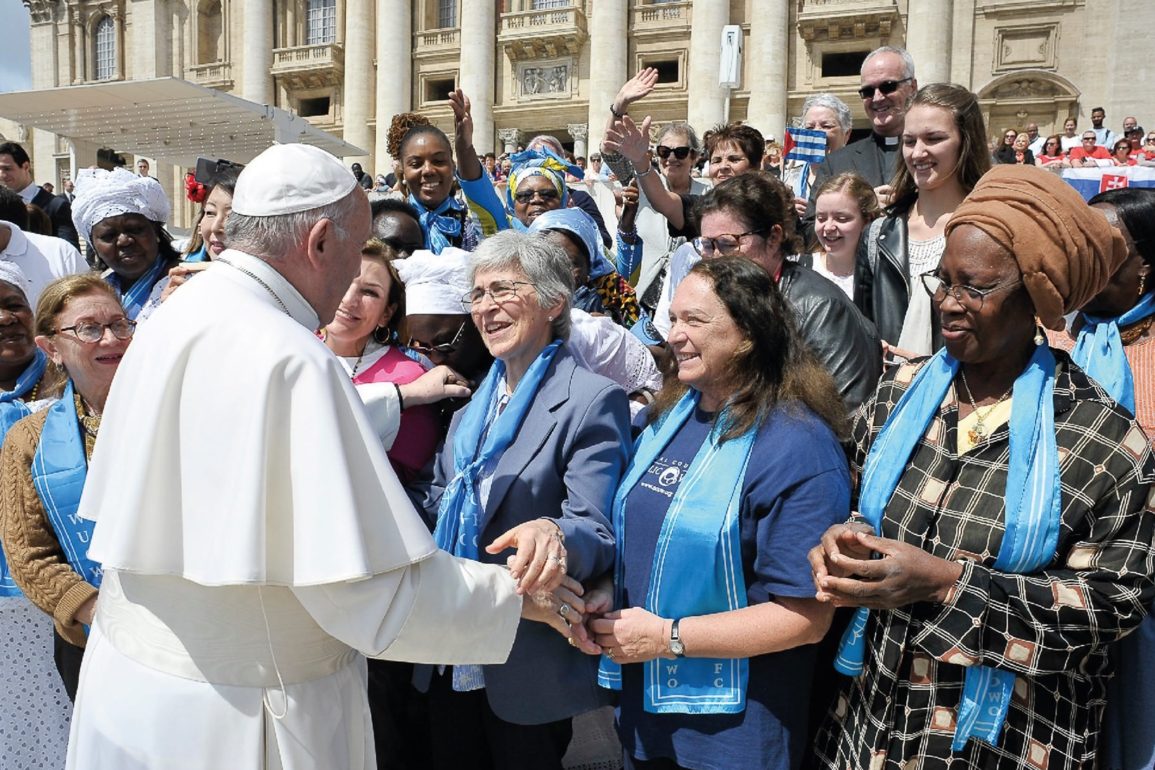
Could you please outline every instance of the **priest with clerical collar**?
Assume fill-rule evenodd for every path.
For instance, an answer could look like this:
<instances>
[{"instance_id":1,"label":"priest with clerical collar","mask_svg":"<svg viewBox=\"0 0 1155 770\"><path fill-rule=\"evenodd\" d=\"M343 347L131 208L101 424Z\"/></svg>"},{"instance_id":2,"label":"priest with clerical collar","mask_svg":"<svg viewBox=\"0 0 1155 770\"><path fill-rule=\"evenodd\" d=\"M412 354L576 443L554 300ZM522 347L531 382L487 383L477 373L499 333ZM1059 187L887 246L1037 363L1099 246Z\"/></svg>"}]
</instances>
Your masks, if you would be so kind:
<instances>
[{"instance_id":1,"label":"priest with clerical collar","mask_svg":"<svg viewBox=\"0 0 1155 770\"><path fill-rule=\"evenodd\" d=\"M875 191L883 208L893 202L890 184L901 158L900 144L907 107L918 89L913 60L906 50L885 45L870 53L862 63L860 93L865 113L871 119L872 134L830 154L816 169L808 215L812 222L814 203L813 196L825 180L842 173L853 172L868 181Z\"/></svg>"},{"instance_id":2,"label":"priest with clerical collar","mask_svg":"<svg viewBox=\"0 0 1155 770\"><path fill-rule=\"evenodd\" d=\"M366 195L340 161L317 148L280 144L259 155L239 177L228 226L229 250L158 309L124 358L110 394L79 513L97 523L88 556L104 565L104 581L84 663L71 733L68 766L74 770L121 770L125 768L376 768L361 655L444 664L498 663L507 659L521 616L544 620L567 634L552 587L527 578L520 586L503 568L459 559L439 550L396 479L362 402L340 364L313 332L331 318L360 264L360 248L369 233L370 213ZM510 530L492 546L495 551L519 546L519 530ZM571 596L569 612L580 613L580 601Z\"/></svg>"}]
</instances>

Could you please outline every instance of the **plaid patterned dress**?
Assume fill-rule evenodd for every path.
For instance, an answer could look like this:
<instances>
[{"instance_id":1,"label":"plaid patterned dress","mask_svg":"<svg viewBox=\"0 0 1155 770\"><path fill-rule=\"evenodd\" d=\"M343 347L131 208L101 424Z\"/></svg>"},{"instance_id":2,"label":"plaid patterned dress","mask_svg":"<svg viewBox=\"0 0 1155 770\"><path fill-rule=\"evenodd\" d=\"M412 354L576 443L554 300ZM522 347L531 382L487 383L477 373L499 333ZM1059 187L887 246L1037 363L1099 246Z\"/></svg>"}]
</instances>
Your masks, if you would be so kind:
<instances>
[{"instance_id":1,"label":"plaid patterned dress","mask_svg":"<svg viewBox=\"0 0 1155 770\"><path fill-rule=\"evenodd\" d=\"M1004 423L987 441L962 457L957 456L957 402L953 387L912 457L885 514L882 535L918 546L939 557L964 562L963 574L943 605L919 603L897 610L872 613L867 629L868 650L863 675L846 681L816 740L817 766L845 770L960 768L1057 770L1093 767L1110 668L1107 644L1138 625L1155 594L1152 578L1155 531L1155 460L1143 431L1061 352L1056 353L1055 419L1060 462L1062 521L1056 557L1044 571L1027 576L993 570L1003 534L1004 493L1009 453L1009 429ZM967 665L991 665L1019 674L998 748L972 738L961 752L952 753L951 743ZM863 405L855 417L853 464L859 475L873 441L919 367L915 364L899 367L883 380L875 398Z\"/></svg>"}]
</instances>

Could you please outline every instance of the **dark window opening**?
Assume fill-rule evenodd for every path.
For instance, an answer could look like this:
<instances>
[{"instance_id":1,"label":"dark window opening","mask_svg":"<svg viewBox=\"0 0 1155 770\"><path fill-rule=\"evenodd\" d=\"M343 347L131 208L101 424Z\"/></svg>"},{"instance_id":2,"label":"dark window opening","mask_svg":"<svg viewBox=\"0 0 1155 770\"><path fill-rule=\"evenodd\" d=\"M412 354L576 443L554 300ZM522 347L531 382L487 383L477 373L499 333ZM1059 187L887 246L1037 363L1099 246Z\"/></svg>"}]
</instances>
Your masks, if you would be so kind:
<instances>
[{"instance_id":1,"label":"dark window opening","mask_svg":"<svg viewBox=\"0 0 1155 770\"><path fill-rule=\"evenodd\" d=\"M425 81L425 89L424 102L442 101L446 101L450 92L454 91L455 85L455 81L451 78L446 79L431 79Z\"/></svg>"},{"instance_id":2,"label":"dark window opening","mask_svg":"<svg viewBox=\"0 0 1155 770\"><path fill-rule=\"evenodd\" d=\"M859 75L864 61L869 51L855 51L854 52L830 53L822 54L821 73L822 78L841 77L851 77Z\"/></svg>"},{"instance_id":3,"label":"dark window opening","mask_svg":"<svg viewBox=\"0 0 1155 770\"><path fill-rule=\"evenodd\" d=\"M307 98L302 98L299 103L298 114L302 117L308 117L327 116L330 111L330 97L326 96L325 97Z\"/></svg>"},{"instance_id":4,"label":"dark window opening","mask_svg":"<svg viewBox=\"0 0 1155 770\"><path fill-rule=\"evenodd\" d=\"M679 64L677 60L669 61L653 61L644 63L644 67L652 67L658 71L658 84L675 84L679 82Z\"/></svg>"}]
</instances>

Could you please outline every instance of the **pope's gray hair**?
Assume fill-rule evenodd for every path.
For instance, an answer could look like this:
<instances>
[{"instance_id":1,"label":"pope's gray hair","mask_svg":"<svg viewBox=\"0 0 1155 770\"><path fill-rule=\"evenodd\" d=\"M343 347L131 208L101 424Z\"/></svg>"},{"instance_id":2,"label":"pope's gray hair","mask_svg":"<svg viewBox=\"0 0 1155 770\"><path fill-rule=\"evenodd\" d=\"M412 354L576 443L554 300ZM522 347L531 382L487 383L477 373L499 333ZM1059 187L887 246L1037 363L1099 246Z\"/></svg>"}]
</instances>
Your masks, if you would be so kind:
<instances>
[{"instance_id":1,"label":"pope's gray hair","mask_svg":"<svg viewBox=\"0 0 1155 770\"><path fill-rule=\"evenodd\" d=\"M280 215L264 216L241 215L235 212L230 213L225 223L225 239L227 247L270 259L277 259L301 246L304 242L310 229L322 219L329 219L339 231L343 232L360 203L356 188L347 195L333 203L307 210Z\"/></svg>"},{"instance_id":2,"label":"pope's gray hair","mask_svg":"<svg viewBox=\"0 0 1155 770\"><path fill-rule=\"evenodd\" d=\"M574 290L572 266L566 251L540 234L530 235L507 229L485 239L470 256L468 266L468 278L471 285L477 272L514 269L522 272L535 287L539 306L544 309L563 301L562 310L552 322L554 337L565 340L569 338L571 298Z\"/></svg>"},{"instance_id":3,"label":"pope's gray hair","mask_svg":"<svg viewBox=\"0 0 1155 770\"><path fill-rule=\"evenodd\" d=\"M852 127L852 116L851 111L847 104L832 93L820 93L811 96L806 99L803 105L801 114L804 122L807 112L814 107L820 107L828 109L835 113L840 128L844 131L850 131Z\"/></svg>"}]
</instances>

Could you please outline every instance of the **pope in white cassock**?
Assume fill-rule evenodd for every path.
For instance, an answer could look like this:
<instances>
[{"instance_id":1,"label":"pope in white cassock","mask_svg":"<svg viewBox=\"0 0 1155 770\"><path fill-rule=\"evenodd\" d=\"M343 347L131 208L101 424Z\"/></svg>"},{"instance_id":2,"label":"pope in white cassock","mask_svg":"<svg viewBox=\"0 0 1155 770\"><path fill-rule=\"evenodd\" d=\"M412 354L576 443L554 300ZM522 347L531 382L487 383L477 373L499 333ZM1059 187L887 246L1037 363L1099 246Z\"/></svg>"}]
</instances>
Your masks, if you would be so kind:
<instances>
[{"instance_id":1,"label":"pope in white cassock","mask_svg":"<svg viewBox=\"0 0 1155 770\"><path fill-rule=\"evenodd\" d=\"M445 664L498 664L507 658L524 607L513 578L502 568L458 559L438 550L393 473L377 436L381 422L396 418L396 404L385 398L365 408L338 361L313 333L332 316L360 264L360 246L369 232L369 206L353 175L328 153L302 145L280 145L260 154L239 177L228 227L229 251L170 298L136 336L113 384L79 513L97 522L90 553L106 570L84 662L71 732L68 767L75 770L375 768L362 656ZM526 600L523 612L540 620L541 606Z\"/></svg>"}]
</instances>

